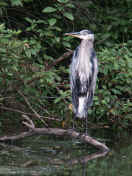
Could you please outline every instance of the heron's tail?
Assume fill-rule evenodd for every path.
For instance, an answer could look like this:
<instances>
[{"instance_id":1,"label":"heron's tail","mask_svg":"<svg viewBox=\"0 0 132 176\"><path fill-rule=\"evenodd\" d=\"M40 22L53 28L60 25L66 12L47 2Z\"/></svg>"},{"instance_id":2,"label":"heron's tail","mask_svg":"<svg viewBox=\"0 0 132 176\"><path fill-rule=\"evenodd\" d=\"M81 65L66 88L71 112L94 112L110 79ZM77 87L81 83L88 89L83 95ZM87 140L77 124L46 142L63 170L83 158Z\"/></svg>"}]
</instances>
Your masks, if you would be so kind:
<instances>
[{"instance_id":1,"label":"heron's tail","mask_svg":"<svg viewBox=\"0 0 132 176\"><path fill-rule=\"evenodd\" d=\"M86 96L80 96L78 100L78 108L76 112L76 116L80 118L86 118L88 114L88 110L89 106L93 105L92 104L92 100L93 96L88 97Z\"/></svg>"},{"instance_id":2,"label":"heron's tail","mask_svg":"<svg viewBox=\"0 0 132 176\"><path fill-rule=\"evenodd\" d=\"M77 117L81 118L85 118L87 115L87 111L89 110L86 110L86 97L85 96L81 96L80 98L79 96L78 103L78 108L76 114Z\"/></svg>"}]
</instances>

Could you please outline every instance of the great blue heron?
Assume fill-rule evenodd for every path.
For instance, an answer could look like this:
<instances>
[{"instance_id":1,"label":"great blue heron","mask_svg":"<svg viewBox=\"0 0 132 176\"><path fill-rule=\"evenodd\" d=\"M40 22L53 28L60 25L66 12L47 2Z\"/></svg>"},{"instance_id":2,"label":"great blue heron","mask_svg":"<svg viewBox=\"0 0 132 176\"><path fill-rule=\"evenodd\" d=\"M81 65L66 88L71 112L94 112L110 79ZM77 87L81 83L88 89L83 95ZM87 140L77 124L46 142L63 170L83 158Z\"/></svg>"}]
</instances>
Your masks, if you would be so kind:
<instances>
[{"instance_id":1,"label":"great blue heron","mask_svg":"<svg viewBox=\"0 0 132 176\"><path fill-rule=\"evenodd\" d=\"M86 118L87 119L88 112L88 108L92 105L95 88L96 84L96 80L98 71L98 63L95 51L94 50L93 44L94 40L94 34L89 30L83 30L79 32L74 32L64 34L67 35L75 37L82 39L80 44L76 49L74 52L72 59L72 62L70 68L70 79L72 94L72 99L73 109L76 117L82 118Z\"/></svg>"}]
</instances>

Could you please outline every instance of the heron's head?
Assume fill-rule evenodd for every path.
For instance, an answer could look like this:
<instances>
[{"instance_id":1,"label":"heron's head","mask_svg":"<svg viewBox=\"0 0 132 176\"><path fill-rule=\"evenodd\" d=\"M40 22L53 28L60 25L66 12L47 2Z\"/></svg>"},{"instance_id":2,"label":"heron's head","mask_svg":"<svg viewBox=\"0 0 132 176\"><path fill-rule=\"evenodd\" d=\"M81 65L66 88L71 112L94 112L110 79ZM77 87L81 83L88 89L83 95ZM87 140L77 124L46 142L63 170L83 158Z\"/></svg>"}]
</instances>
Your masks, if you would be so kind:
<instances>
[{"instance_id":1,"label":"heron's head","mask_svg":"<svg viewBox=\"0 0 132 176\"><path fill-rule=\"evenodd\" d=\"M75 32L65 33L65 35L67 35L79 38L85 40L90 40L94 41L94 34L89 30L83 30L79 32Z\"/></svg>"}]
</instances>

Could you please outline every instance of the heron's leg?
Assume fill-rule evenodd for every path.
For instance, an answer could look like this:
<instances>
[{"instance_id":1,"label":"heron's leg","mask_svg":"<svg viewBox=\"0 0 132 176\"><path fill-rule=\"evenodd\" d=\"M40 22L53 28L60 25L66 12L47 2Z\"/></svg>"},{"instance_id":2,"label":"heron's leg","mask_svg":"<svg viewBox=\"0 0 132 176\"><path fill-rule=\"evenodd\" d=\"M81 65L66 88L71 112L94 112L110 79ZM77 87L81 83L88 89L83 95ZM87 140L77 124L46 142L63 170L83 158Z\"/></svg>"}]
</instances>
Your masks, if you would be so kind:
<instances>
[{"instance_id":1,"label":"heron's leg","mask_svg":"<svg viewBox=\"0 0 132 176\"><path fill-rule=\"evenodd\" d=\"M87 175L86 168L86 163L83 163L82 166L82 176L86 176Z\"/></svg>"},{"instance_id":2,"label":"heron's leg","mask_svg":"<svg viewBox=\"0 0 132 176\"><path fill-rule=\"evenodd\" d=\"M87 136L88 133L88 123L87 125L88 120L86 116L85 120L86 126L86 131L85 132Z\"/></svg>"},{"instance_id":3,"label":"heron's leg","mask_svg":"<svg viewBox=\"0 0 132 176\"><path fill-rule=\"evenodd\" d=\"M72 125L73 131L75 128L75 123L76 117L74 113L73 115L73 124L72 122L73 127Z\"/></svg>"}]
</instances>

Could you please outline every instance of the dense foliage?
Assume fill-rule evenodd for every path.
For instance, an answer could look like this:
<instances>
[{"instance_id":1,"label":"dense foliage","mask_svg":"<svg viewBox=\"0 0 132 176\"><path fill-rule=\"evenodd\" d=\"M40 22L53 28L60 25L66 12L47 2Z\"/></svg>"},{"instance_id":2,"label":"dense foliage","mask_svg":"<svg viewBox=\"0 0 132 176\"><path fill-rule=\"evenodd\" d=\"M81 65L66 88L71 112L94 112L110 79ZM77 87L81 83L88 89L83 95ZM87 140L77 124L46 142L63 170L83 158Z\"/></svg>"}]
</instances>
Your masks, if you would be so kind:
<instances>
[{"instance_id":1,"label":"dense foliage","mask_svg":"<svg viewBox=\"0 0 132 176\"><path fill-rule=\"evenodd\" d=\"M110 122L108 123L115 126L125 127L128 126L132 119L132 100L131 96L132 82L131 84L132 76L132 49L130 49L128 44L124 43L125 44L116 45L112 48L107 48L103 49L98 52L99 62L99 69L100 67L98 78L98 88L96 91L95 101L95 105L93 107L91 114L95 119L96 116L96 120L103 120L102 122L106 123Z\"/></svg>"},{"instance_id":2,"label":"dense foliage","mask_svg":"<svg viewBox=\"0 0 132 176\"><path fill-rule=\"evenodd\" d=\"M131 0L117 1L119 0L101 1L95 0L93 1L87 0L82 1L56 0L51 1L17 0L4 1L4 0L0 2L0 13L1 17L0 22L0 78L1 83L0 96L0 105L1 123L5 121L5 119L19 119L20 115L25 113L31 117L35 117L43 122L48 119L49 119L47 123L55 125L54 121L49 120L52 118L62 120L69 117L71 118L71 111L69 107L71 103L71 97L69 83L69 71L70 57L60 61L57 59L66 52L67 48L74 49L80 41L63 36L64 32L77 31L84 29L92 29L96 35L96 39L95 44L97 53L99 60L99 67L98 82L93 107L89 111L90 116L89 120L95 123L96 122L103 124L103 127L126 127L131 126L132 116L132 81L132 51L131 47L132 41L130 37L132 34L131 26L132 22L132 15L131 11L132 5Z\"/></svg>"}]
</instances>

